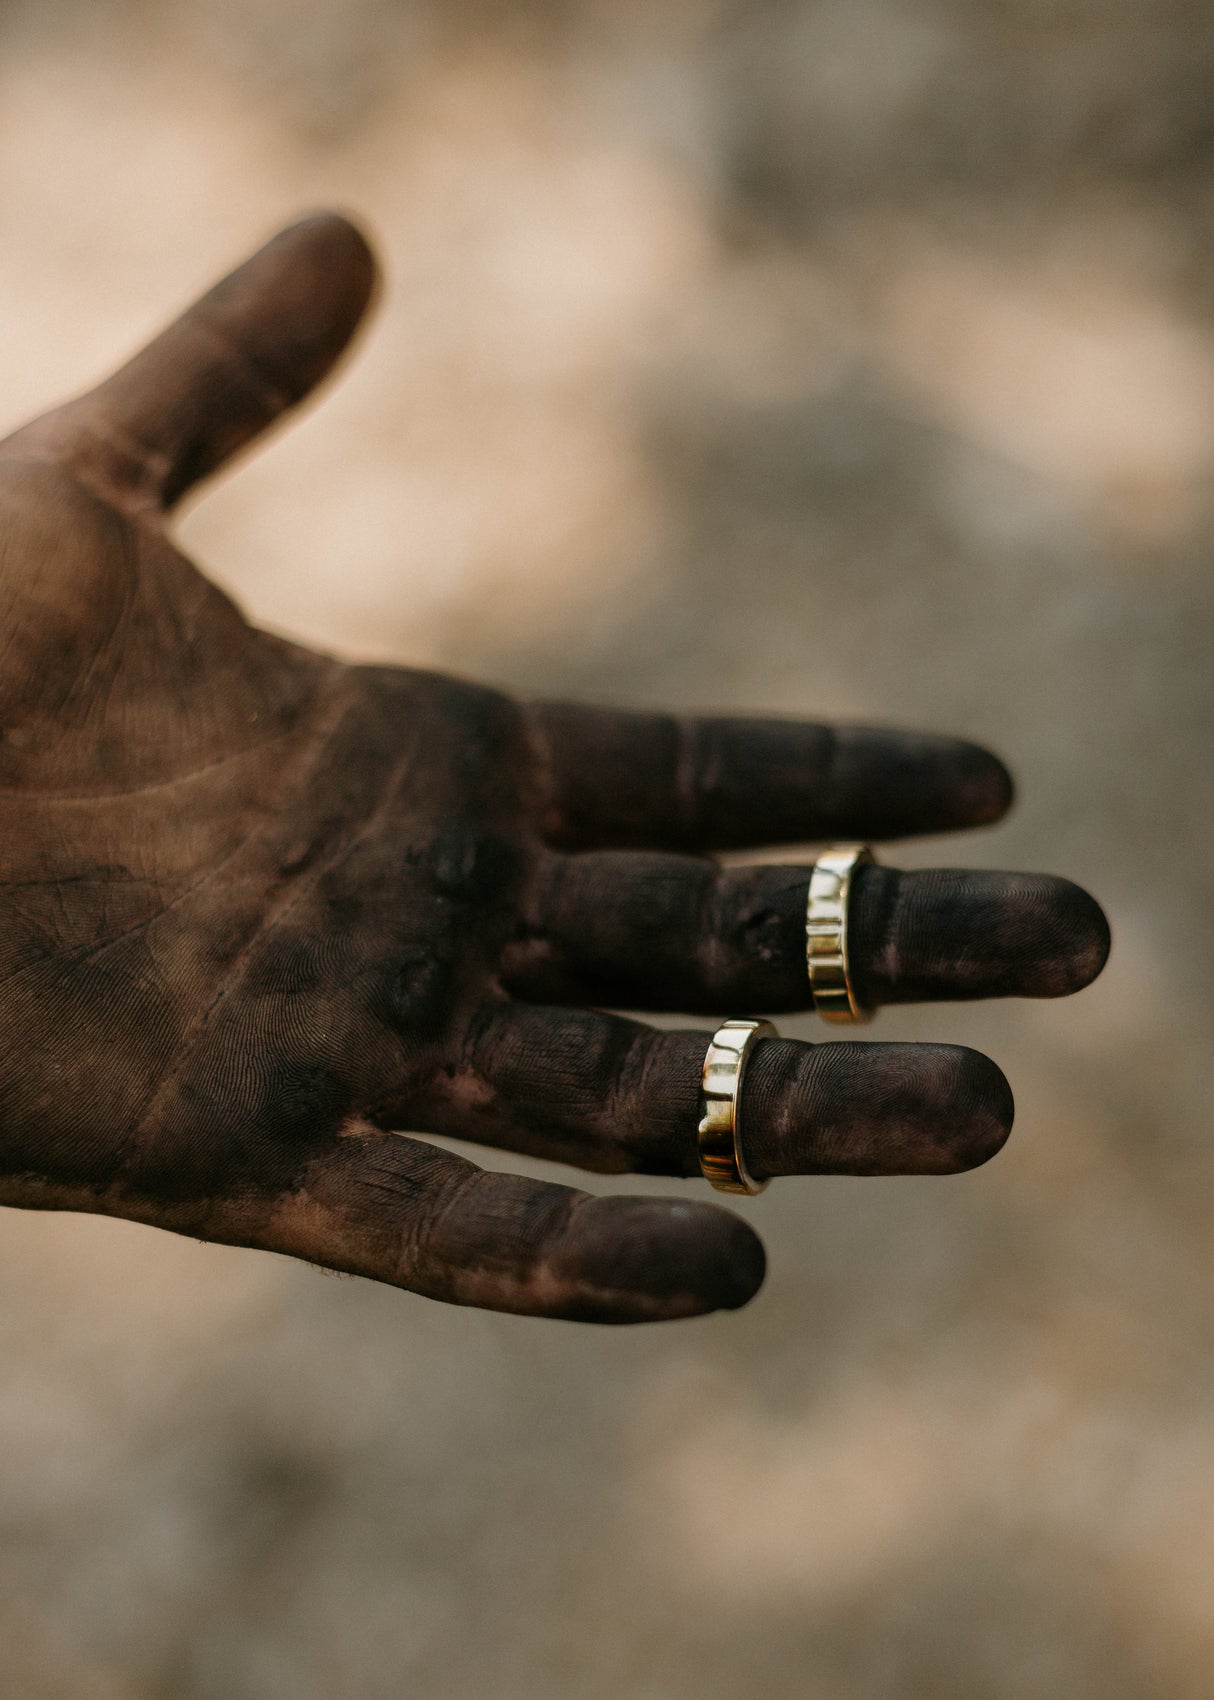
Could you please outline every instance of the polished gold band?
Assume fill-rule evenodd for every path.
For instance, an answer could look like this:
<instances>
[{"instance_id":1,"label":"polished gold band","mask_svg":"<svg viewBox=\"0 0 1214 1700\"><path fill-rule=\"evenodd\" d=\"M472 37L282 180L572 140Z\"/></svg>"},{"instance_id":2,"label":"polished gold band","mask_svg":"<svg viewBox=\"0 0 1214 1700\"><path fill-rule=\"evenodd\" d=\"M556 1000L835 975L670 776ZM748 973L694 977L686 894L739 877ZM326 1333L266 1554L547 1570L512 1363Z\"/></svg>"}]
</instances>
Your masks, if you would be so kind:
<instances>
[{"instance_id":1,"label":"polished gold band","mask_svg":"<svg viewBox=\"0 0 1214 1700\"><path fill-rule=\"evenodd\" d=\"M853 991L848 960L848 909L854 870L874 861L871 851L864 845L833 845L822 853L811 871L808 891L806 928L808 973L815 1009L829 1023L862 1023L871 1019L871 1012L859 1004Z\"/></svg>"},{"instance_id":2,"label":"polished gold band","mask_svg":"<svg viewBox=\"0 0 1214 1700\"><path fill-rule=\"evenodd\" d=\"M747 1170L741 1143L740 1108L743 1077L752 1048L762 1039L779 1036L774 1023L761 1019L731 1019L720 1025L709 1044L702 1071L702 1116L698 1130L699 1159L704 1176L717 1191L752 1196L764 1191L769 1181L756 1181Z\"/></svg>"}]
</instances>

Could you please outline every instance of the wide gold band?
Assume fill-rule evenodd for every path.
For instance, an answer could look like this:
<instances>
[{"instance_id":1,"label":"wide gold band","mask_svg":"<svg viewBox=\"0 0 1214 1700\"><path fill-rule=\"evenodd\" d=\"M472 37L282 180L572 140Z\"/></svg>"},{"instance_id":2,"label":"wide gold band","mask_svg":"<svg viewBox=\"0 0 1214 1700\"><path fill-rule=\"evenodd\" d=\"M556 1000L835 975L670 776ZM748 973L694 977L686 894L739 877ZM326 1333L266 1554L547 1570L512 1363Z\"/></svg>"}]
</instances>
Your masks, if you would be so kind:
<instances>
[{"instance_id":1,"label":"wide gold band","mask_svg":"<svg viewBox=\"0 0 1214 1700\"><path fill-rule=\"evenodd\" d=\"M822 852L811 872L808 891L806 928L808 973L815 1009L829 1023L862 1023L871 1019L871 1012L858 1003L852 987L848 957L848 910L854 869L874 861L871 851L864 845L835 845Z\"/></svg>"},{"instance_id":2,"label":"wide gold band","mask_svg":"<svg viewBox=\"0 0 1214 1700\"><path fill-rule=\"evenodd\" d=\"M753 1045L765 1038L779 1036L773 1022L761 1019L731 1019L720 1025L708 1047L702 1071L702 1116L697 1133L701 1171L715 1189L728 1193L752 1196L764 1190L769 1181L756 1181L747 1170L741 1143L740 1108L743 1077Z\"/></svg>"}]
</instances>

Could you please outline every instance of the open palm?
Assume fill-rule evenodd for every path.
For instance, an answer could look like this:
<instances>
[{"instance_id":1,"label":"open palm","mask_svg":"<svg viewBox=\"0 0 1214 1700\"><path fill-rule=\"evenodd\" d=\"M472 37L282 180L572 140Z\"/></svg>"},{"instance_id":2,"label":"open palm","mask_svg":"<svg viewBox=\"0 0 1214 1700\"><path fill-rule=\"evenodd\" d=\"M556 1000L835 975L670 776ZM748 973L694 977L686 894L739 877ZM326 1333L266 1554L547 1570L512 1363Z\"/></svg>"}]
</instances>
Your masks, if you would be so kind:
<instances>
[{"instance_id":1,"label":"open palm","mask_svg":"<svg viewBox=\"0 0 1214 1700\"><path fill-rule=\"evenodd\" d=\"M705 1202L607 1197L491 1172L393 1129L443 1133L602 1170L694 1175L703 1031L656 1031L600 1007L733 1013L808 1007L804 954L805 865L722 868L704 853L753 845L936 832L995 820L1011 799L1005 770L987 753L953 739L765 720L681 719L529 703L427 672L345 665L258 631L177 551L164 528L171 504L310 389L343 349L369 298L375 268L363 238L343 219L320 216L281 234L98 390L42 418L0 445L0 1200L17 1205L109 1212L223 1242L266 1247L461 1303L601 1321L665 1318L744 1303L763 1278L760 1242L740 1219ZM745 1081L749 1157L754 1173L950 1171L985 1159L1006 1138L1013 1108L1003 1075L978 1053L949 1046L772 1042L760 1046ZM1097 905L1070 883L1045 877L869 868L858 877L852 917L854 973L867 1001L1063 993L1090 981L1107 955L1108 931Z\"/></svg>"}]
</instances>

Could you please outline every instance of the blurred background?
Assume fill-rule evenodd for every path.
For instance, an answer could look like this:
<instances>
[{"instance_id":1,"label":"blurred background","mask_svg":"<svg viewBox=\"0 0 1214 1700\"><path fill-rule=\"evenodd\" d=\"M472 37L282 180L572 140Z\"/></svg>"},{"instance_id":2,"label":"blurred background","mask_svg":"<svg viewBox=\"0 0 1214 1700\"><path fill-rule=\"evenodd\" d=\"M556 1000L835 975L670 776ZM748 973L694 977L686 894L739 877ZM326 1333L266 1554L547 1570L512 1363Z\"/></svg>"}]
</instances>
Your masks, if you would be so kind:
<instances>
[{"instance_id":1,"label":"blurred background","mask_svg":"<svg viewBox=\"0 0 1214 1700\"><path fill-rule=\"evenodd\" d=\"M5 1215L0 1234L0 1665L13 1700L683 1700L1208 1699L1214 1686L1214 1151L1210 1150L1214 640L1214 6L1183 0L609 0L542 4L385 0L7 0L0 12L0 419L5 428L94 378L282 221L332 203L366 220L388 269L381 311L327 404L190 511L186 542L258 620L343 653L445 666L513 688L622 703L883 719L987 740L1017 771L1022 799L1009 823L980 837L907 846L895 859L1059 870L1089 885L1111 911L1116 948L1104 980L1073 1002L886 1012L880 1038L947 1038L989 1050L1014 1083L1019 1125L995 1164L955 1180L786 1180L745 1209L769 1243L769 1285L743 1314L622 1334L461 1312L280 1261L102 1220Z\"/></svg>"}]
</instances>

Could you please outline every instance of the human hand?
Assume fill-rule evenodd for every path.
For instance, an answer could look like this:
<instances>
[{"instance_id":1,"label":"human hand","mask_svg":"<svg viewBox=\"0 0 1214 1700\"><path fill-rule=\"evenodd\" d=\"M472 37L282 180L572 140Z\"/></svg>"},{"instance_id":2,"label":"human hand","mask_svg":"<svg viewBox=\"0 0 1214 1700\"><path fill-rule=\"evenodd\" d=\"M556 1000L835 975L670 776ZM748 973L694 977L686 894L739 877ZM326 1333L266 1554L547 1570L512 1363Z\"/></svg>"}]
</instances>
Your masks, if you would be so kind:
<instances>
[{"instance_id":1,"label":"human hand","mask_svg":"<svg viewBox=\"0 0 1214 1700\"><path fill-rule=\"evenodd\" d=\"M313 388L343 348L368 303L375 267L363 239L343 219L320 216L282 233L99 389L49 414L0 444L0 1201L19 1206L108 1212L213 1240L285 1252L448 1300L510 1311L616 1322L677 1317L745 1303L763 1279L763 1250L747 1224L709 1203L587 1193L482 1169L393 1128L452 1135L601 1171L694 1175L704 1031L661 1032L588 1005L722 1013L806 1008L805 866L720 867L707 853L746 846L937 832L995 821L1011 800L1005 769L982 749L949 738L768 720L689 719L530 703L427 672L344 665L251 628L170 542L165 521L174 502ZM958 1046L765 1041L745 1075L746 1145L754 1174L950 1172L986 1160L1008 1135L1012 1097L993 1062ZM880 869L858 872L851 916L853 974L865 1002L1061 994L1083 987L1104 965L1109 933L1100 908L1074 885L1042 876Z\"/></svg>"}]
</instances>

